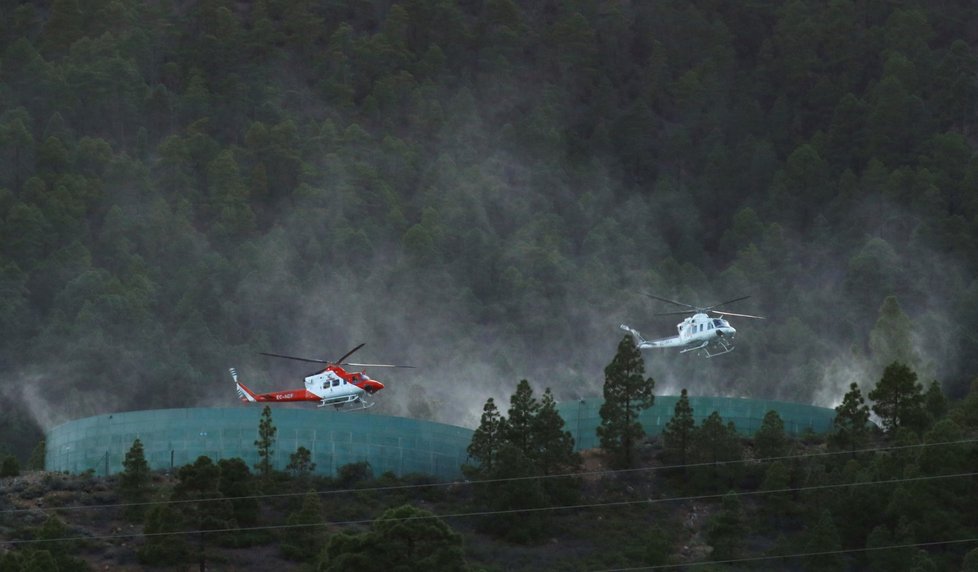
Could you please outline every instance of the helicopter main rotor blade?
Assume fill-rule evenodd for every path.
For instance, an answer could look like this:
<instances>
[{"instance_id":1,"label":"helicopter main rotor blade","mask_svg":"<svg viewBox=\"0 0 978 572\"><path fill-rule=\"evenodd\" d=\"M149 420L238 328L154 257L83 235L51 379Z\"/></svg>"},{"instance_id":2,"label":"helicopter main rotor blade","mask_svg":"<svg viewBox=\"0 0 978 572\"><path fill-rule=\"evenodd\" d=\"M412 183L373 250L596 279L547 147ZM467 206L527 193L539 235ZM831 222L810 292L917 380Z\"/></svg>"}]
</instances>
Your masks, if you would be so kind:
<instances>
[{"instance_id":1,"label":"helicopter main rotor blade","mask_svg":"<svg viewBox=\"0 0 978 572\"><path fill-rule=\"evenodd\" d=\"M648 293L643 293L647 296L654 299L665 302L684 307L690 308L695 310L696 307L688 304L682 303L667 299L656 296Z\"/></svg>"},{"instance_id":2,"label":"helicopter main rotor blade","mask_svg":"<svg viewBox=\"0 0 978 572\"><path fill-rule=\"evenodd\" d=\"M756 319L766 319L766 317L758 316L743 314L727 312L717 311L711 311L714 313L719 315L728 316L735 316Z\"/></svg>"},{"instance_id":3,"label":"helicopter main rotor blade","mask_svg":"<svg viewBox=\"0 0 978 572\"><path fill-rule=\"evenodd\" d=\"M415 366L405 365L383 364L356 363L355 363L346 362L348 363L343 363L335 364L342 366L365 367L375 367L398 368L415 368Z\"/></svg>"},{"instance_id":4,"label":"helicopter main rotor blade","mask_svg":"<svg viewBox=\"0 0 978 572\"><path fill-rule=\"evenodd\" d=\"M359 345L352 349L334 362L335 363L343 362L343 360L347 358L366 344L364 343L359 344Z\"/></svg>"},{"instance_id":5,"label":"helicopter main rotor blade","mask_svg":"<svg viewBox=\"0 0 978 572\"><path fill-rule=\"evenodd\" d=\"M735 302L736 302L750 298L749 296L742 297L730 300L713 305L706 308L707 310L711 310L718 307Z\"/></svg>"},{"instance_id":6,"label":"helicopter main rotor blade","mask_svg":"<svg viewBox=\"0 0 978 572\"><path fill-rule=\"evenodd\" d=\"M655 313L651 315L656 316L662 316L683 315L688 315L693 314L700 313L700 310L696 309L691 310L683 311L661 313Z\"/></svg>"},{"instance_id":7,"label":"helicopter main rotor blade","mask_svg":"<svg viewBox=\"0 0 978 572\"><path fill-rule=\"evenodd\" d=\"M263 352L259 352L260 355L282 358L305 362L314 363L327 364L332 363L326 360L305 358L286 355L273 353Z\"/></svg>"}]
</instances>

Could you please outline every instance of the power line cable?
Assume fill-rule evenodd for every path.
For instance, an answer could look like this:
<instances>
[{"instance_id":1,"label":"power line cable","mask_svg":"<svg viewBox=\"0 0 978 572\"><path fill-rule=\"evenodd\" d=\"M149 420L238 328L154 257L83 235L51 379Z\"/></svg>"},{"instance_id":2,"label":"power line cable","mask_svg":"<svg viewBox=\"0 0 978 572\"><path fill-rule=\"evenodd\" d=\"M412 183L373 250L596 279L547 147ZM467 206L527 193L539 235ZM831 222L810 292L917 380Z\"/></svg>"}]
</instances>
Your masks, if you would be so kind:
<instances>
[{"instance_id":1,"label":"power line cable","mask_svg":"<svg viewBox=\"0 0 978 572\"><path fill-rule=\"evenodd\" d=\"M933 443L923 443L842 451L827 451L797 455L790 455L757 459L742 459L723 461L693 463L624 469L610 469L565 473L550 475L540 475L487 479L398 485L317 491L316 494L322 496L353 493L372 492L389 492L414 489L473 485L532 480L583 477L680 469L710 467L751 463L767 463L785 460L795 460L842 455L851 455L873 452L886 452L910 449L978 443L977 438ZM194 502L210 502L228 500L240 500L295 497L309 494L305 492L261 494L231 497L217 497L193 500L185 499L173 499L132 503L118 503L94 505L79 505L60 507L37 507L25 509L10 509L0 510L0 515L41 511L48 512L120 508L166 504L182 504Z\"/></svg>"},{"instance_id":2,"label":"power line cable","mask_svg":"<svg viewBox=\"0 0 978 572\"><path fill-rule=\"evenodd\" d=\"M843 488L888 485L906 482L920 482L978 476L978 472L969 472L956 474L912 477L882 481L857 482L816 485L805 487L719 493L650 499L636 499L572 505L564 505L458 513L440 514L407 517L390 520L401 521L435 519L448 519L506 514L531 513L564 510L575 510L608 507L620 507L644 504L651 505L669 502L683 502L723 498L727 496L757 496ZM4 540L0 543L17 544L95 539L103 540L153 536L249 531L325 526L343 526L372 523L375 519L360 519L345 521L337 521L309 524L266 525L253 527L206 530L192 530L151 533L137 533L117 535L74 536L46 539Z\"/></svg>"}]
</instances>

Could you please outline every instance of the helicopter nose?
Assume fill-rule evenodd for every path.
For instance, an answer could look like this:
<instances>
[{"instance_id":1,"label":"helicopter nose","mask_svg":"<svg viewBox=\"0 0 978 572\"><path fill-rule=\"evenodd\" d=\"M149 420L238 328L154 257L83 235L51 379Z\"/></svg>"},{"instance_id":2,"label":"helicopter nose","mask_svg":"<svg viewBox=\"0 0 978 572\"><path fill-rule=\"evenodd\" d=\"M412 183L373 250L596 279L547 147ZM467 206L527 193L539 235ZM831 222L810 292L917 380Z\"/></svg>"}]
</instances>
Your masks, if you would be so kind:
<instances>
[{"instance_id":1,"label":"helicopter nose","mask_svg":"<svg viewBox=\"0 0 978 572\"><path fill-rule=\"evenodd\" d=\"M364 388L368 393L372 394L383 389L384 389L385 385L380 382L376 380L371 379L365 383L365 387Z\"/></svg>"}]
</instances>

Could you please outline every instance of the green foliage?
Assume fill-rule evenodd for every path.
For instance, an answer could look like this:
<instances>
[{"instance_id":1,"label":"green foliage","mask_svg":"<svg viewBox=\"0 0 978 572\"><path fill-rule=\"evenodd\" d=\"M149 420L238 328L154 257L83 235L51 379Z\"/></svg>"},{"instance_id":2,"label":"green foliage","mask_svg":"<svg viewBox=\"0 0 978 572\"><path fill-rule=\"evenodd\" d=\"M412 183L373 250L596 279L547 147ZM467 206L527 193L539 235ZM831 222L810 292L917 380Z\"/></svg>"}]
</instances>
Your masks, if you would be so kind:
<instances>
[{"instance_id":1,"label":"green foliage","mask_svg":"<svg viewBox=\"0 0 978 572\"><path fill-rule=\"evenodd\" d=\"M217 464L220 471L218 487L221 496L229 500L232 510L234 522L241 527L249 527L257 524L259 515L259 505L258 500L254 498L257 494L255 483L246 463L241 458L233 458L229 459L221 459Z\"/></svg>"},{"instance_id":2,"label":"green foliage","mask_svg":"<svg viewBox=\"0 0 978 572\"><path fill-rule=\"evenodd\" d=\"M761 426L755 434L754 439L754 444L758 458L782 457L786 455L788 451L789 442L784 430L784 424L779 415L776 411L772 410L766 413L762 421Z\"/></svg>"},{"instance_id":3,"label":"green foliage","mask_svg":"<svg viewBox=\"0 0 978 572\"><path fill-rule=\"evenodd\" d=\"M266 405L263 409L258 428L258 438L254 443L257 449L259 461L254 467L259 470L264 480L268 480L271 474L272 468L272 458L274 453L273 449L277 430L272 421L271 408Z\"/></svg>"},{"instance_id":4,"label":"green foliage","mask_svg":"<svg viewBox=\"0 0 978 572\"><path fill-rule=\"evenodd\" d=\"M833 422L833 430L829 438L829 444L840 449L848 449L853 452L864 445L869 432L868 426L870 414L869 406L865 404L859 386L854 382L850 384L850 389L844 396L841 404L835 408L836 416Z\"/></svg>"},{"instance_id":5,"label":"green foliage","mask_svg":"<svg viewBox=\"0 0 978 572\"><path fill-rule=\"evenodd\" d=\"M23 569L23 558L20 553L13 551L6 551L2 554L0 554L0 572L21 572Z\"/></svg>"},{"instance_id":6,"label":"green foliage","mask_svg":"<svg viewBox=\"0 0 978 572\"><path fill-rule=\"evenodd\" d=\"M616 466L629 468L634 465L634 448L641 443L645 434L639 419L640 412L654 404L654 380L650 377L644 379L645 367L641 354L630 335L626 335L620 342L615 356L605 369L605 379L603 388L604 402L600 409L601 423L597 429L602 448L611 455Z\"/></svg>"},{"instance_id":7,"label":"green foliage","mask_svg":"<svg viewBox=\"0 0 978 572\"><path fill-rule=\"evenodd\" d=\"M568 473L577 470L581 463L580 457L574 450L574 440L569 431L564 429L565 422L558 412L556 402L550 388L546 388L540 403L540 406L532 420L530 430L532 448L530 458L534 460L540 472L544 475L551 475Z\"/></svg>"},{"instance_id":8,"label":"green foliage","mask_svg":"<svg viewBox=\"0 0 978 572\"><path fill-rule=\"evenodd\" d=\"M684 387L674 409L674 413L672 418L666 425L662 433L663 437L665 450L671 461L676 462L682 465L687 465L688 456L693 440L695 429L695 421L688 397L687 391Z\"/></svg>"},{"instance_id":9,"label":"green foliage","mask_svg":"<svg viewBox=\"0 0 978 572\"><path fill-rule=\"evenodd\" d=\"M710 522L707 531L707 540L713 548L711 559L720 560L734 559L740 556L746 534L743 507L739 497L731 492L723 497L720 509Z\"/></svg>"},{"instance_id":10,"label":"green foliage","mask_svg":"<svg viewBox=\"0 0 978 572\"><path fill-rule=\"evenodd\" d=\"M490 473L494 470L494 462L501 446L505 443L504 436L504 419L500 414L491 396L485 403L479 425L474 432L471 443L467 448L468 458L476 464L472 465L467 464L462 468L467 474Z\"/></svg>"},{"instance_id":11,"label":"green foliage","mask_svg":"<svg viewBox=\"0 0 978 572\"><path fill-rule=\"evenodd\" d=\"M485 404L480 425L474 433L469 448L470 459L479 464L464 464L463 471L471 478L490 481L476 485L476 497L483 505L502 513L481 519L480 529L513 542L526 543L539 539L548 517L534 510L526 514L508 512L515 509L540 508L548 503L567 504L575 502L579 495L580 481L572 477L541 479L532 477L572 473L580 467L581 458L574 450L574 441L569 431L564 430L564 421L557 412L556 402L550 389L546 389L541 401L537 401L527 380L521 380L512 396L508 418L500 416L491 397Z\"/></svg>"},{"instance_id":12,"label":"green foliage","mask_svg":"<svg viewBox=\"0 0 978 572\"><path fill-rule=\"evenodd\" d=\"M46 443L45 439L41 439L33 449L27 463L26 468L30 471L39 471L44 470L45 466L46 448Z\"/></svg>"},{"instance_id":13,"label":"green foliage","mask_svg":"<svg viewBox=\"0 0 978 572\"><path fill-rule=\"evenodd\" d=\"M373 478L373 470L369 463L365 461L341 465L337 470L337 474L336 481L339 486L346 488L352 487L365 482Z\"/></svg>"},{"instance_id":14,"label":"green foliage","mask_svg":"<svg viewBox=\"0 0 978 572\"><path fill-rule=\"evenodd\" d=\"M41 569L46 569L54 563L52 570L65 571L86 571L91 569L87 562L75 556L80 544L77 540L59 540L76 536L58 516L52 514L44 522L37 532L37 538L44 541L42 550L34 552L28 559L26 570L34 570L33 566L37 566ZM46 555L37 555L43 551Z\"/></svg>"},{"instance_id":15,"label":"green foliage","mask_svg":"<svg viewBox=\"0 0 978 572\"><path fill-rule=\"evenodd\" d=\"M39 572L60 572L60 568L55 558L49 550L41 550L33 551L27 559L24 567L29 570Z\"/></svg>"},{"instance_id":16,"label":"green foliage","mask_svg":"<svg viewBox=\"0 0 978 572\"><path fill-rule=\"evenodd\" d=\"M844 560L841 554L830 554L842 550L842 544L831 513L823 508L816 524L806 533L805 551L809 553L831 553L804 559L804 570L811 572L826 572L844 570Z\"/></svg>"},{"instance_id":17,"label":"green foliage","mask_svg":"<svg viewBox=\"0 0 978 572\"><path fill-rule=\"evenodd\" d=\"M372 523L369 531L357 534L344 532L331 537L318 564L318 569L324 572L354 569L379 572L391 570L418 571L436 570L461 571L468 569L463 554L461 537L442 521L426 510L406 505L388 510Z\"/></svg>"},{"instance_id":18,"label":"green foliage","mask_svg":"<svg viewBox=\"0 0 978 572\"><path fill-rule=\"evenodd\" d=\"M902 427L919 430L926 420L924 416L922 385L917 382L917 374L907 366L897 361L887 366L882 377L875 387L867 396L874 402L872 409L880 418L884 430L891 432Z\"/></svg>"},{"instance_id":19,"label":"green foliage","mask_svg":"<svg viewBox=\"0 0 978 572\"><path fill-rule=\"evenodd\" d=\"M145 513L145 507L142 503L146 502L149 496L150 474L150 468L145 458L144 451L141 441L137 438L127 452L123 464L123 470L118 479L118 491L124 502L131 505L125 508L126 518L132 521L141 521Z\"/></svg>"},{"instance_id":20,"label":"green foliage","mask_svg":"<svg viewBox=\"0 0 978 572\"><path fill-rule=\"evenodd\" d=\"M2 463L0 463L0 478L5 477L12 477L20 475L20 467L17 458L11 455L7 455L3 459Z\"/></svg>"},{"instance_id":21,"label":"green foliage","mask_svg":"<svg viewBox=\"0 0 978 572\"><path fill-rule=\"evenodd\" d=\"M287 559L303 561L311 561L321 550L325 537L323 525L322 505L319 495L314 491L310 491L303 498L301 508L297 511L290 514L287 523L289 527L283 537L280 547L283 554Z\"/></svg>"},{"instance_id":22,"label":"green foliage","mask_svg":"<svg viewBox=\"0 0 978 572\"><path fill-rule=\"evenodd\" d=\"M978 572L978 547L968 552L965 556L962 563L962 572Z\"/></svg>"},{"instance_id":23,"label":"green foliage","mask_svg":"<svg viewBox=\"0 0 978 572\"><path fill-rule=\"evenodd\" d=\"M290 454L290 461L285 470L292 472L293 477L301 478L306 476L310 473L315 470L316 464L311 461L311 451L300 445L295 453Z\"/></svg>"},{"instance_id":24,"label":"green foliage","mask_svg":"<svg viewBox=\"0 0 978 572\"><path fill-rule=\"evenodd\" d=\"M978 378L975 378L971 383L969 392L965 396L951 411L950 416L956 420L959 424L970 428L974 428L978 427Z\"/></svg>"},{"instance_id":25,"label":"green foliage","mask_svg":"<svg viewBox=\"0 0 978 572\"><path fill-rule=\"evenodd\" d=\"M201 456L192 464L181 467L177 473L178 482L173 489L171 500L182 501L175 506L181 514L181 521L192 530L199 531L195 549L195 557L201 566L205 566L208 556L207 544L221 540L222 535L218 533L206 534L207 530L224 530L236 526L234 506L221 494L221 466L214 464L209 457Z\"/></svg>"},{"instance_id":26,"label":"green foliage","mask_svg":"<svg viewBox=\"0 0 978 572\"><path fill-rule=\"evenodd\" d=\"M733 423L724 424L719 412L713 411L696 430L693 437L693 462L700 464L709 464L707 466L696 467L693 471L694 482L700 487L716 490L733 485L740 472L740 465L731 461L739 461L742 457L742 448Z\"/></svg>"},{"instance_id":27,"label":"green foliage","mask_svg":"<svg viewBox=\"0 0 978 572\"><path fill-rule=\"evenodd\" d=\"M948 404L940 385L937 380L933 380L924 394L923 399L923 405L931 423L943 417L947 412Z\"/></svg>"},{"instance_id":28,"label":"green foliage","mask_svg":"<svg viewBox=\"0 0 978 572\"><path fill-rule=\"evenodd\" d=\"M517 388L511 397L506 423L502 427L504 437L507 442L517 447L525 457L531 458L534 452L532 444L534 436L533 434L534 422L540 410L541 405L533 395L533 391L527 380L523 379L518 383Z\"/></svg>"},{"instance_id":29,"label":"green foliage","mask_svg":"<svg viewBox=\"0 0 978 572\"><path fill-rule=\"evenodd\" d=\"M158 504L149 509L146 514L144 529L145 540L137 550L139 561L144 564L158 566L176 565L186 563L190 552L185 534L169 534L183 530L183 520L175 505L165 504Z\"/></svg>"},{"instance_id":30,"label":"green foliage","mask_svg":"<svg viewBox=\"0 0 978 572\"><path fill-rule=\"evenodd\" d=\"M782 492L765 494L760 511L772 529L777 529L793 512L794 504L790 493ZM770 463L765 470L763 479L760 486L761 491L784 491L788 489L791 483L789 470L785 463L779 460Z\"/></svg>"}]
</instances>

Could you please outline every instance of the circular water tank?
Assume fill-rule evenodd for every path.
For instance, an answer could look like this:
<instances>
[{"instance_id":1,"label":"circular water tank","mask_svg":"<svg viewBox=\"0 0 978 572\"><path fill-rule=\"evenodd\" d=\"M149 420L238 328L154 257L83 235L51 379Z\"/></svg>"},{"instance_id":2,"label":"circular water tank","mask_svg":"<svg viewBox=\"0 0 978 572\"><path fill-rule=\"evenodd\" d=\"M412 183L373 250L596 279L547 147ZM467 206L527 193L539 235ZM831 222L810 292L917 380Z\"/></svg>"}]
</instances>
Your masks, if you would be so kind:
<instances>
[{"instance_id":1,"label":"circular water tank","mask_svg":"<svg viewBox=\"0 0 978 572\"><path fill-rule=\"evenodd\" d=\"M47 431L45 470L77 473L93 470L98 476L122 472L124 458L136 438L142 442L146 458L152 470L170 470L193 462L203 454L214 460L239 457L253 468L258 462L256 442L262 407L239 407L235 408L198 408L151 410L106 414L67 422ZM272 422L277 430L272 459L274 469L286 470L290 456L301 446L309 450L317 474L334 475L340 466L367 461L376 476L388 471L400 476L415 473L430 475L443 480L453 480L461 477L460 467L465 461L473 430L427 421L358 412L337 412L314 409L272 408Z\"/></svg>"}]
</instances>

